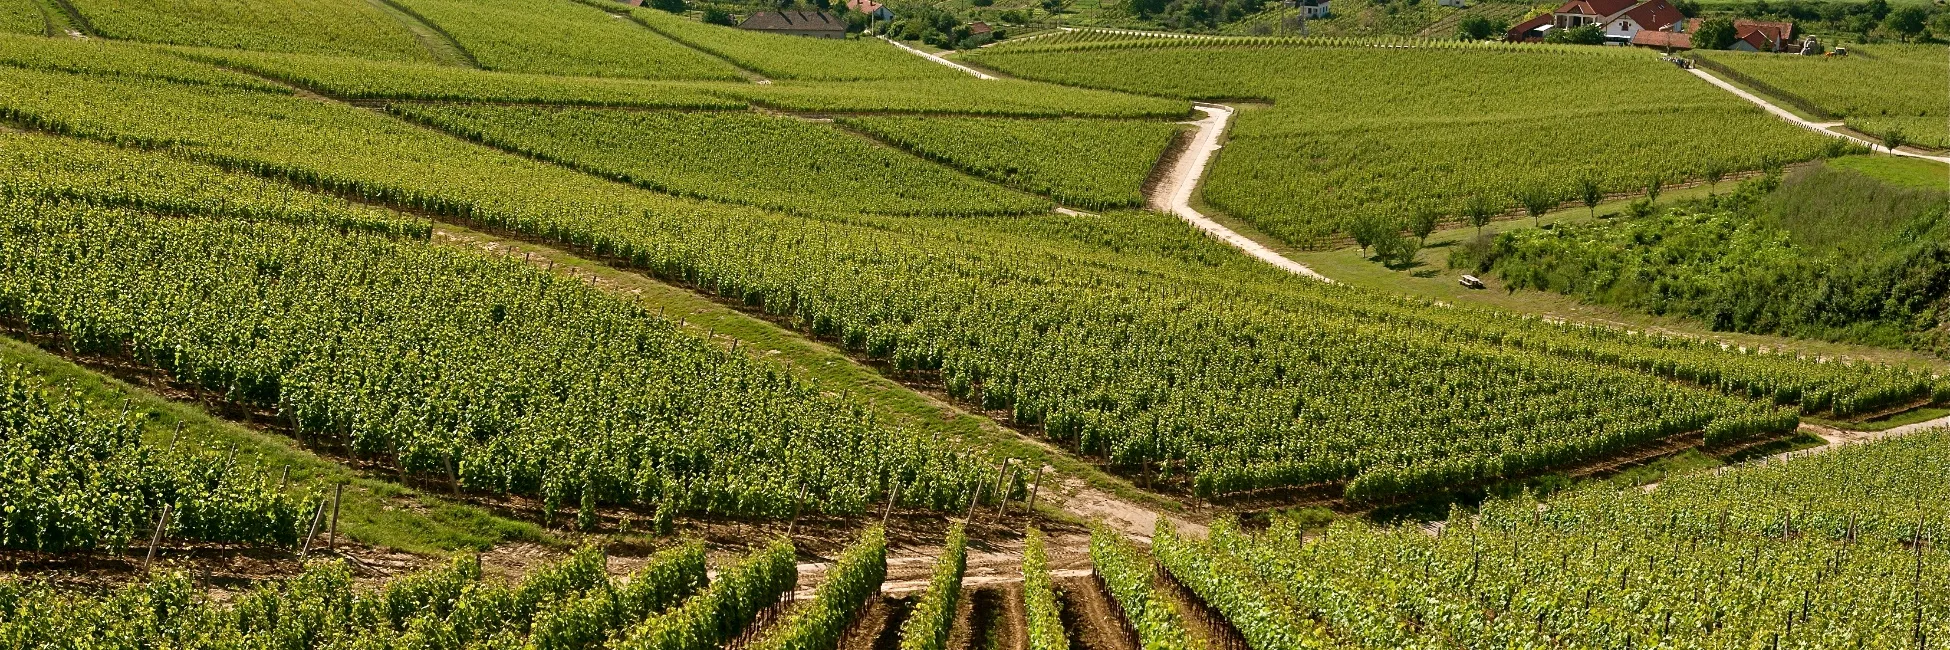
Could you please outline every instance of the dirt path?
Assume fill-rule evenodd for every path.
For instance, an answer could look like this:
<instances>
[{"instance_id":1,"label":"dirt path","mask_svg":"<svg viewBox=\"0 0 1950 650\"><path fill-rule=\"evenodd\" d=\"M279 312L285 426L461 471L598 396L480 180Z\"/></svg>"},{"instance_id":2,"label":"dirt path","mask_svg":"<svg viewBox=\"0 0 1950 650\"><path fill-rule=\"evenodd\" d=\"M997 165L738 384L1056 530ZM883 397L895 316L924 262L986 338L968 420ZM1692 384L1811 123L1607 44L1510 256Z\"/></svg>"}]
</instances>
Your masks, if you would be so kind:
<instances>
[{"instance_id":1,"label":"dirt path","mask_svg":"<svg viewBox=\"0 0 1950 650\"><path fill-rule=\"evenodd\" d=\"M1806 423L1801 424L1801 431L1815 434L1827 441L1824 445L1774 454L1729 467L1737 467L1741 465L1764 465L1787 462L1800 458L1831 452L1851 445L1872 443L1928 430L1950 426L1950 416L1891 428L1886 430L1873 432L1847 430ZM1661 483L1652 482L1640 487L1644 492L1655 491Z\"/></svg>"},{"instance_id":2,"label":"dirt path","mask_svg":"<svg viewBox=\"0 0 1950 650\"><path fill-rule=\"evenodd\" d=\"M997 77L954 62L935 54L929 53L888 38L881 35L881 39L903 50L931 61L960 71L982 80L996 80Z\"/></svg>"},{"instance_id":3,"label":"dirt path","mask_svg":"<svg viewBox=\"0 0 1950 650\"><path fill-rule=\"evenodd\" d=\"M1332 280L1308 267L1279 254L1271 249L1214 221L1191 206L1190 201L1204 174L1213 154L1221 147L1220 138L1234 110L1226 105L1198 104L1194 107L1205 114L1205 118L1189 123L1198 129L1187 148L1169 163L1169 170L1153 189L1148 201L1150 207L1176 215L1193 226L1255 258L1292 273L1331 283Z\"/></svg>"},{"instance_id":4,"label":"dirt path","mask_svg":"<svg viewBox=\"0 0 1950 650\"><path fill-rule=\"evenodd\" d=\"M1094 577L1084 576L1053 579L1061 609L1061 617L1074 650L1139 650L1132 637L1123 626L1121 617L1109 602L1109 597L1097 584Z\"/></svg>"},{"instance_id":5,"label":"dirt path","mask_svg":"<svg viewBox=\"0 0 1950 650\"><path fill-rule=\"evenodd\" d=\"M1919 158L1950 164L1950 157L1928 155L1899 150L1892 150L1877 143L1846 133L1836 130L1843 126L1842 122L1817 123L1802 118L1701 69L1696 67L1686 69L1693 74L1722 89L1759 106L1775 116L1807 129L1835 137L1843 138L1868 147L1872 151L1892 154L1899 156Z\"/></svg>"}]
</instances>

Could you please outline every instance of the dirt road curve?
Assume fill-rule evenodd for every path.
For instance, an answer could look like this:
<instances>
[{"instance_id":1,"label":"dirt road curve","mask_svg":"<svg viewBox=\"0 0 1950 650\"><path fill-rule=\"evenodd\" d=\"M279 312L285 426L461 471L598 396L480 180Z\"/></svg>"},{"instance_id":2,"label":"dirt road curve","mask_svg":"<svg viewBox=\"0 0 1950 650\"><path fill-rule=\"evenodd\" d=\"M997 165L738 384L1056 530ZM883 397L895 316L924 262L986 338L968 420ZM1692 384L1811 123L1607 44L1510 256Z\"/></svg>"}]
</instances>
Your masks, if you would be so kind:
<instances>
[{"instance_id":1,"label":"dirt road curve","mask_svg":"<svg viewBox=\"0 0 1950 650\"><path fill-rule=\"evenodd\" d=\"M1699 68L1689 68L1688 71L1712 84L1759 106L1775 116L1805 128L1825 134L1850 140L1868 147L1873 151L1908 157L1920 158L1950 164L1950 157L1928 155L1898 150L1891 150L1877 143L1852 135L1833 130L1844 125L1840 122L1818 123L1804 119L1765 100L1741 89Z\"/></svg>"},{"instance_id":2,"label":"dirt road curve","mask_svg":"<svg viewBox=\"0 0 1950 650\"><path fill-rule=\"evenodd\" d=\"M940 56L923 51L891 39L882 36L881 39L901 49L934 62L960 71L982 80L996 80L996 77L954 62Z\"/></svg>"},{"instance_id":3,"label":"dirt road curve","mask_svg":"<svg viewBox=\"0 0 1950 650\"><path fill-rule=\"evenodd\" d=\"M1171 165L1168 172L1149 197L1150 207L1171 213L1221 241L1267 263L1292 273L1331 283L1331 279L1260 244L1212 220L1192 207L1190 201L1213 155L1221 146L1219 140L1234 110L1224 105L1199 104L1194 107L1205 114L1205 118L1189 123L1198 128L1192 141Z\"/></svg>"}]
</instances>

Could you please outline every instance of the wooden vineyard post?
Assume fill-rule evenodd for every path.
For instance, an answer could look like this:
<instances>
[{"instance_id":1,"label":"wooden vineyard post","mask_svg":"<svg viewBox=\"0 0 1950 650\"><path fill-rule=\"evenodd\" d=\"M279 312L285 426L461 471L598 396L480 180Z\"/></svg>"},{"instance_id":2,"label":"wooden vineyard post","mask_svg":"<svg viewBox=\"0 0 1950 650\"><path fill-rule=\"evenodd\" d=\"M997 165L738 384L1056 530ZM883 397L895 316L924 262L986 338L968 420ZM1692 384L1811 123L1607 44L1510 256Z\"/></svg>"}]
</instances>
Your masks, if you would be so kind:
<instances>
[{"instance_id":1,"label":"wooden vineyard post","mask_svg":"<svg viewBox=\"0 0 1950 650\"><path fill-rule=\"evenodd\" d=\"M183 424L180 420L175 426L169 444L168 451L173 452L183 428Z\"/></svg>"},{"instance_id":2,"label":"wooden vineyard post","mask_svg":"<svg viewBox=\"0 0 1950 650\"><path fill-rule=\"evenodd\" d=\"M300 565L302 566L311 547L313 538L316 536L322 518L324 513L325 503L321 500L315 510L314 515L309 526L308 532L301 547L301 552L298 558Z\"/></svg>"},{"instance_id":3,"label":"wooden vineyard post","mask_svg":"<svg viewBox=\"0 0 1950 650\"><path fill-rule=\"evenodd\" d=\"M444 458L446 465L446 469L449 477L453 496L459 497L461 493L461 487L455 467L455 462L453 456L449 455Z\"/></svg>"},{"instance_id":4,"label":"wooden vineyard post","mask_svg":"<svg viewBox=\"0 0 1950 650\"><path fill-rule=\"evenodd\" d=\"M282 469L278 492L281 493L285 491L288 483L290 467L287 463Z\"/></svg>"},{"instance_id":5,"label":"wooden vineyard post","mask_svg":"<svg viewBox=\"0 0 1950 650\"><path fill-rule=\"evenodd\" d=\"M987 486L984 484L977 484L974 491L971 495L971 499L963 519L964 523L971 522L975 507L983 490Z\"/></svg>"},{"instance_id":6,"label":"wooden vineyard post","mask_svg":"<svg viewBox=\"0 0 1950 650\"><path fill-rule=\"evenodd\" d=\"M330 521L330 532L328 536L328 549L336 553L336 545L337 527L344 484L342 482L335 485L335 492L332 504L332 513Z\"/></svg>"},{"instance_id":7,"label":"wooden vineyard post","mask_svg":"<svg viewBox=\"0 0 1950 650\"><path fill-rule=\"evenodd\" d=\"M801 508L806 489L806 484L802 482L800 488L795 494L794 509L792 518L789 523L786 533L788 540L796 527L796 522L800 515Z\"/></svg>"},{"instance_id":8,"label":"wooden vineyard post","mask_svg":"<svg viewBox=\"0 0 1950 650\"><path fill-rule=\"evenodd\" d=\"M1045 467L1039 467L1036 472L1030 497L1026 509L1028 514L1033 516L1033 508L1036 502L1040 486L1040 480L1044 471Z\"/></svg>"},{"instance_id":9,"label":"wooden vineyard post","mask_svg":"<svg viewBox=\"0 0 1950 650\"><path fill-rule=\"evenodd\" d=\"M1004 480L998 490L999 503L996 517L996 521L999 523L1005 518L1009 499L1012 491L1008 486L1012 484L1017 471L1012 469L1006 473L1008 478Z\"/></svg>"},{"instance_id":10,"label":"wooden vineyard post","mask_svg":"<svg viewBox=\"0 0 1950 650\"><path fill-rule=\"evenodd\" d=\"M880 526L884 529L890 517L891 512L900 493L901 485L898 480L893 484L893 489L889 494L887 503L884 510Z\"/></svg>"},{"instance_id":11,"label":"wooden vineyard post","mask_svg":"<svg viewBox=\"0 0 1950 650\"><path fill-rule=\"evenodd\" d=\"M148 571L155 555L156 548L159 544L166 529L167 523L171 515L171 504L165 504L163 508L148 548L143 565L144 573Z\"/></svg>"}]
</instances>

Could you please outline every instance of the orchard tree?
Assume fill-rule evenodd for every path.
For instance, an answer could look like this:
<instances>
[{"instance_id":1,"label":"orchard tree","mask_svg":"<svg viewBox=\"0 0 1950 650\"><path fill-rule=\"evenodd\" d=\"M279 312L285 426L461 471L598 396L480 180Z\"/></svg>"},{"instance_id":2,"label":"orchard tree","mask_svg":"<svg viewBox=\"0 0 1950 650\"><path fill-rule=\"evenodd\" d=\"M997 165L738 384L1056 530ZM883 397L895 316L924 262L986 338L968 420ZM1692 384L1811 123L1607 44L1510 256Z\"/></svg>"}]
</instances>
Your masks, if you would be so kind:
<instances>
[{"instance_id":1,"label":"orchard tree","mask_svg":"<svg viewBox=\"0 0 1950 650\"><path fill-rule=\"evenodd\" d=\"M1595 219L1595 206L1603 200L1604 194L1601 186L1596 178L1591 176L1587 176L1580 180L1580 198L1589 211L1590 215Z\"/></svg>"},{"instance_id":2,"label":"orchard tree","mask_svg":"<svg viewBox=\"0 0 1950 650\"><path fill-rule=\"evenodd\" d=\"M1693 48L1700 49L1727 50L1738 37L1732 21L1725 17L1714 17L1702 21L1691 37Z\"/></svg>"},{"instance_id":3,"label":"orchard tree","mask_svg":"<svg viewBox=\"0 0 1950 650\"><path fill-rule=\"evenodd\" d=\"M1541 216L1548 211L1558 203L1558 198L1548 187L1540 184L1530 186L1517 192L1516 199L1533 218L1535 225L1541 225Z\"/></svg>"},{"instance_id":4,"label":"orchard tree","mask_svg":"<svg viewBox=\"0 0 1950 650\"><path fill-rule=\"evenodd\" d=\"M1496 203L1486 195L1478 194L1470 197L1465 207L1465 215L1469 224L1475 227L1478 235L1482 235L1482 228L1486 225L1498 214L1502 212L1502 206Z\"/></svg>"},{"instance_id":5,"label":"orchard tree","mask_svg":"<svg viewBox=\"0 0 1950 650\"><path fill-rule=\"evenodd\" d=\"M1426 246L1426 239L1435 229L1439 223L1440 215L1436 208L1430 204L1425 203L1418 206L1411 218L1409 228L1416 238L1419 246Z\"/></svg>"}]
</instances>

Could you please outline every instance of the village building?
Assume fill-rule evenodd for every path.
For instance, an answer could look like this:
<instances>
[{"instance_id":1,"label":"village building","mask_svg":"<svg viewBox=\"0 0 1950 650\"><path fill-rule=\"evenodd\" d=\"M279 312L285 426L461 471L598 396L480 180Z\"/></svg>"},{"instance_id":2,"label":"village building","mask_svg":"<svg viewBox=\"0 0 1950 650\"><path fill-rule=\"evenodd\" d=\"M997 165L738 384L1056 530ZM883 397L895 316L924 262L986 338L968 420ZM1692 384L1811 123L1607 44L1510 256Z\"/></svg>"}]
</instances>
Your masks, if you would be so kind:
<instances>
[{"instance_id":1,"label":"village building","mask_svg":"<svg viewBox=\"0 0 1950 650\"><path fill-rule=\"evenodd\" d=\"M1328 17L1331 13L1329 0L1285 0L1283 4L1288 8L1296 8L1300 10L1301 17L1305 19L1315 19Z\"/></svg>"},{"instance_id":2,"label":"village building","mask_svg":"<svg viewBox=\"0 0 1950 650\"><path fill-rule=\"evenodd\" d=\"M826 12L806 11L761 11L752 13L739 25L741 29L771 33L822 38L845 38L847 34L846 22Z\"/></svg>"},{"instance_id":3,"label":"village building","mask_svg":"<svg viewBox=\"0 0 1950 650\"><path fill-rule=\"evenodd\" d=\"M875 21L888 21L894 18L893 12L882 3L871 0L847 0L845 5L849 10L867 15Z\"/></svg>"},{"instance_id":4,"label":"village building","mask_svg":"<svg viewBox=\"0 0 1950 650\"><path fill-rule=\"evenodd\" d=\"M1601 26L1607 41L1619 43L1631 43L1639 33L1646 31L1675 31L1685 20L1684 15L1667 0L1568 0L1552 12L1535 16L1512 27L1506 35L1506 40L1521 42L1541 41L1550 31L1569 29L1591 25Z\"/></svg>"}]
</instances>

